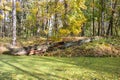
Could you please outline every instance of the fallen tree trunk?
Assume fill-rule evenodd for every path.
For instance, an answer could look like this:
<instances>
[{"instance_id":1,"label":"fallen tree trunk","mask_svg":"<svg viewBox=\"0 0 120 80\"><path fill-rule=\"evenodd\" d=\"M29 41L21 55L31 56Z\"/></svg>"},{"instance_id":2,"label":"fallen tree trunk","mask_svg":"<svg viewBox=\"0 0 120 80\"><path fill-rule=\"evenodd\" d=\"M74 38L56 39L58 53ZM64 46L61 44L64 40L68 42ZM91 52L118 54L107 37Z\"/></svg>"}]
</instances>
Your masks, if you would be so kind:
<instances>
[{"instance_id":1,"label":"fallen tree trunk","mask_svg":"<svg viewBox=\"0 0 120 80\"><path fill-rule=\"evenodd\" d=\"M50 46L48 49L48 51L55 51L57 49L63 49L67 48L78 45L81 45L85 43L91 42L97 40L98 40L102 37L90 37L92 38L87 38L81 39L77 41L73 41L63 42L65 41L54 43L51 45Z\"/></svg>"},{"instance_id":2,"label":"fallen tree trunk","mask_svg":"<svg viewBox=\"0 0 120 80\"><path fill-rule=\"evenodd\" d=\"M21 55L19 56L24 55L41 55L46 53L44 52L55 51L58 49L62 49L69 48L69 47L81 45L85 43L92 42L92 41L100 39L100 37L93 37L91 38L84 38L77 41L64 41L48 44L50 45L45 44L41 45L36 45L25 47L16 47L9 45L11 46L7 46L8 51L9 49L10 54L15 55Z\"/></svg>"}]
</instances>

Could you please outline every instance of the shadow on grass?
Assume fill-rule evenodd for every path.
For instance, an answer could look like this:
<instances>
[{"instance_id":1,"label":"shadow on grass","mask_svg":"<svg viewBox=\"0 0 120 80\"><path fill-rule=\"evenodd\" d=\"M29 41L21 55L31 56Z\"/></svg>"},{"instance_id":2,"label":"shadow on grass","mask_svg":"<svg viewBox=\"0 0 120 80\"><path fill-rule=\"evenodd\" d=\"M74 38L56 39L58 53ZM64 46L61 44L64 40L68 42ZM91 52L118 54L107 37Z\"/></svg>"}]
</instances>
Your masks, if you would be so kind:
<instances>
[{"instance_id":1,"label":"shadow on grass","mask_svg":"<svg viewBox=\"0 0 120 80\"><path fill-rule=\"evenodd\" d=\"M1 60L0 61L3 62L5 64L6 64L20 71L22 71L22 72L27 74L39 80L46 80L46 77L51 76L49 77L53 77L64 80L68 80L69 79L56 75L55 75L48 73L42 71L43 74L38 73L40 74L36 73L32 73L29 71L24 70L19 67L16 66L5 61ZM0 79L7 79L12 80L12 78L10 74L8 73L9 74L6 73L2 73L4 74L0 75ZM45 78L41 78L41 76L43 77ZM40 72L41 72L41 71L40 70ZM1 76L2 76L2 77L1 78Z\"/></svg>"},{"instance_id":2,"label":"shadow on grass","mask_svg":"<svg viewBox=\"0 0 120 80\"><path fill-rule=\"evenodd\" d=\"M43 80L43 79L31 73L20 68L16 66L5 61L1 60L1 62L2 62L10 66L11 66L16 69L28 74L29 75L37 79L42 80Z\"/></svg>"},{"instance_id":3,"label":"shadow on grass","mask_svg":"<svg viewBox=\"0 0 120 80\"><path fill-rule=\"evenodd\" d=\"M12 75L10 73L6 72L0 72L0 80L9 80L7 79L12 80Z\"/></svg>"},{"instance_id":4,"label":"shadow on grass","mask_svg":"<svg viewBox=\"0 0 120 80\"><path fill-rule=\"evenodd\" d=\"M52 59L54 58L44 57L40 57L43 59L47 60L48 61L52 61L56 63L58 62L61 63L73 65L78 67L82 67L87 69L92 70L99 72L105 72L109 74L114 74L119 75L120 73L120 66L119 68L120 65L119 60L120 62L120 59L118 59L119 61L115 61L117 62L113 64L114 63L109 61L110 59L111 58L106 59L100 58L87 57L83 57L78 59L77 57L77 59L73 58L69 58L69 60L65 58L62 59L60 58L61 59L57 58Z\"/></svg>"},{"instance_id":5,"label":"shadow on grass","mask_svg":"<svg viewBox=\"0 0 120 80\"><path fill-rule=\"evenodd\" d=\"M13 56L11 53L11 51L5 51L1 54L5 55L9 55Z\"/></svg>"}]
</instances>

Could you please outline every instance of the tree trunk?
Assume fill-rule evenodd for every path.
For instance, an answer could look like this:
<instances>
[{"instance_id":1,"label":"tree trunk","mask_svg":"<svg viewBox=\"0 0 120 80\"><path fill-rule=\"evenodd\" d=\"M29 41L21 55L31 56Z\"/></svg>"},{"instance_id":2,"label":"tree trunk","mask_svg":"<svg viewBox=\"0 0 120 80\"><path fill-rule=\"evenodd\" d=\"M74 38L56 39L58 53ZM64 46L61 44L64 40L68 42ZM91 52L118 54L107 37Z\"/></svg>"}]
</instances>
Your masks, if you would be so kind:
<instances>
[{"instance_id":1,"label":"tree trunk","mask_svg":"<svg viewBox=\"0 0 120 80\"><path fill-rule=\"evenodd\" d=\"M57 27L58 23L57 18L58 14L56 10L54 16L54 27L55 31L54 35L56 35L58 31L58 25ZM55 0L55 8L57 8L58 0Z\"/></svg>"},{"instance_id":2,"label":"tree trunk","mask_svg":"<svg viewBox=\"0 0 120 80\"><path fill-rule=\"evenodd\" d=\"M67 27L68 26L67 21L67 15L66 17L68 10L68 5L66 0L64 0L64 10L65 8L64 14L63 27Z\"/></svg>"},{"instance_id":3,"label":"tree trunk","mask_svg":"<svg viewBox=\"0 0 120 80\"><path fill-rule=\"evenodd\" d=\"M93 1L93 36L95 36L95 25L94 14L94 6L95 8L94 4L95 6L94 0Z\"/></svg>"},{"instance_id":4,"label":"tree trunk","mask_svg":"<svg viewBox=\"0 0 120 80\"><path fill-rule=\"evenodd\" d=\"M100 36L100 29L101 31L100 27L101 29L100 24L100 16L98 19L98 36Z\"/></svg>"},{"instance_id":5,"label":"tree trunk","mask_svg":"<svg viewBox=\"0 0 120 80\"><path fill-rule=\"evenodd\" d=\"M15 46L16 46L16 0L12 0L13 11L12 15L13 23L13 40L12 45Z\"/></svg>"},{"instance_id":6,"label":"tree trunk","mask_svg":"<svg viewBox=\"0 0 120 80\"><path fill-rule=\"evenodd\" d=\"M118 0L115 0L115 2L112 8L112 11L109 23L109 26L107 30L107 33L105 34L110 35L112 36L113 34L113 23L114 15L117 4ZM112 3L111 2L111 4L112 4Z\"/></svg>"},{"instance_id":7,"label":"tree trunk","mask_svg":"<svg viewBox=\"0 0 120 80\"><path fill-rule=\"evenodd\" d=\"M101 9L102 7L101 12L101 35L103 36L105 31L104 30L104 13L105 15L104 11L105 5L105 1L101 0Z\"/></svg>"},{"instance_id":8,"label":"tree trunk","mask_svg":"<svg viewBox=\"0 0 120 80\"><path fill-rule=\"evenodd\" d=\"M85 22L81 28L82 32L81 31L81 36L85 36Z\"/></svg>"}]
</instances>

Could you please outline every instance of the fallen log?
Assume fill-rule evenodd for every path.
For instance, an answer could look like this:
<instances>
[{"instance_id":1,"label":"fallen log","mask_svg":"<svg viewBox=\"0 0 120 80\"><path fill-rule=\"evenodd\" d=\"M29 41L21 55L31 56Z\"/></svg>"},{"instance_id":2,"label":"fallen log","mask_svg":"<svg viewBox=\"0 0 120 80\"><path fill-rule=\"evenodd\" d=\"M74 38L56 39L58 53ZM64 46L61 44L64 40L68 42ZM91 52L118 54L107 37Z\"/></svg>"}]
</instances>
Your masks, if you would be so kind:
<instances>
[{"instance_id":1,"label":"fallen log","mask_svg":"<svg viewBox=\"0 0 120 80\"><path fill-rule=\"evenodd\" d=\"M41 55L46 53L44 52L55 51L58 49L63 49L68 48L74 46L78 46L79 44L79 46L85 43L91 42L97 40L101 39L99 38L101 37L93 37L89 38L84 38L77 41L65 41L67 42L63 41L50 44L36 45L24 47L18 47L10 45L6 47L9 51L11 53L9 54L16 55L20 55L18 56L25 55Z\"/></svg>"},{"instance_id":2,"label":"fallen log","mask_svg":"<svg viewBox=\"0 0 120 80\"><path fill-rule=\"evenodd\" d=\"M58 49L63 49L68 48L74 46L79 45L79 46L85 43L87 43L97 40L101 39L101 37L99 37L95 36L97 37L85 38L81 39L77 41L71 41L63 42L65 41L54 43L51 45L50 46L48 49L48 51L54 51Z\"/></svg>"}]
</instances>

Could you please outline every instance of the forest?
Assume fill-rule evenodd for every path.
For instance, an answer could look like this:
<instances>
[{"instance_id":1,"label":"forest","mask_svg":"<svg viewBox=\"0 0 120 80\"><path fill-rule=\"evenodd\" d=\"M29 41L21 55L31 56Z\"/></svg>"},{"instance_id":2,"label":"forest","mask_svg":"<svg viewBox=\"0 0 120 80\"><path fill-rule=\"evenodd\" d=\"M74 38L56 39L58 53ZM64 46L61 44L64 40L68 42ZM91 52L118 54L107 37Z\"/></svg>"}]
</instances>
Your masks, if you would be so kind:
<instances>
[{"instance_id":1,"label":"forest","mask_svg":"<svg viewBox=\"0 0 120 80\"><path fill-rule=\"evenodd\" d=\"M120 0L0 0L0 67L0 80L119 80L120 78L120 20Z\"/></svg>"}]
</instances>

